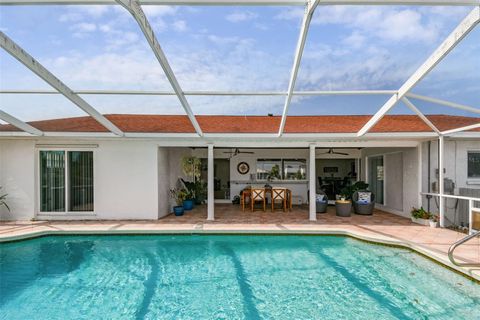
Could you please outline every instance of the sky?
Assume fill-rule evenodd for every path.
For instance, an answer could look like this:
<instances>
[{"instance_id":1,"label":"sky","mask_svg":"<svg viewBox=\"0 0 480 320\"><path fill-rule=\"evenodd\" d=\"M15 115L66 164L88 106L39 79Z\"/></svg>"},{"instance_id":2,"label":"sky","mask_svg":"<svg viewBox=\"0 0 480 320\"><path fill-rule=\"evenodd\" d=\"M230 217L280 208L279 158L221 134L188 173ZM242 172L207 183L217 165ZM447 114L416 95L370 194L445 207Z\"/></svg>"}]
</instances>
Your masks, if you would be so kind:
<instances>
[{"instance_id":1,"label":"sky","mask_svg":"<svg viewBox=\"0 0 480 320\"><path fill-rule=\"evenodd\" d=\"M304 8L296 6L289 7L235 6L224 7L178 6L143 6L144 10L183 90L256 91L287 91ZM295 90L325 90L398 89L441 43L470 11L471 7L348 6L319 6L313 17L297 79ZM121 6L0 6L0 30L21 46L73 90L90 89L133 90L172 90L170 85L138 26L129 13ZM412 92L460 103L480 108L480 27L477 27L426 77L416 86ZM85 115L82 111L61 95L23 95L0 94L0 108L24 121ZM344 114L374 114L390 96L349 96L293 97L289 115ZM194 114L264 115L271 113L281 115L285 97L213 97L187 96ZM84 99L102 113L185 114L176 96L117 96L83 95ZM49 85L0 48L0 89L51 89ZM463 111L412 100L424 113L474 115ZM400 103L390 113L412 113Z\"/></svg>"}]
</instances>

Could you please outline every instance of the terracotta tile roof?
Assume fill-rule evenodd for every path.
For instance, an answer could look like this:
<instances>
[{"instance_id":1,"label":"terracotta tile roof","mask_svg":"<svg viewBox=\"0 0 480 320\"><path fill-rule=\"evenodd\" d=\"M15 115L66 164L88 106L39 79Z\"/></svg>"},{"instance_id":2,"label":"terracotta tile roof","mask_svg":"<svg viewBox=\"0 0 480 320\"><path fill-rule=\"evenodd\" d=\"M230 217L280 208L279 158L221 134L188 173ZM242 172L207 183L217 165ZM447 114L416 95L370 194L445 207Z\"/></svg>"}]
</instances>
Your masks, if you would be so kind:
<instances>
[{"instance_id":1,"label":"terracotta tile roof","mask_svg":"<svg viewBox=\"0 0 480 320\"><path fill-rule=\"evenodd\" d=\"M186 115L139 115L114 114L105 116L125 132L154 133L195 133L194 129ZM352 133L356 132L370 119L371 115L341 115L329 116L289 116L286 122L285 133ZM214 116L198 115L197 119L203 131L207 133L277 133L281 118L280 116ZM35 121L28 123L40 130L48 132L108 132L105 128L89 116L81 117ZM370 132L428 132L432 131L421 119L414 115L386 115ZM428 118L442 131L474 124L480 122L480 118L443 115L429 115ZM0 125L0 131L18 131L20 130L10 125ZM480 128L474 130L480 133Z\"/></svg>"}]
</instances>

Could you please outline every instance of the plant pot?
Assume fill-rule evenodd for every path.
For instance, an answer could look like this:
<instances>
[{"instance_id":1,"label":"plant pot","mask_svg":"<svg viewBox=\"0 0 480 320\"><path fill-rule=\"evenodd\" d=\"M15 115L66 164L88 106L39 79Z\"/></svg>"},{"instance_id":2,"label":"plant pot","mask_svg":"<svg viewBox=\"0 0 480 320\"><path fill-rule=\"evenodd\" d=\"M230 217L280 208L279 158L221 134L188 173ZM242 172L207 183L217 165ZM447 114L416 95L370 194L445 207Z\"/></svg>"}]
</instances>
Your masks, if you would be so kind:
<instances>
[{"instance_id":1,"label":"plant pot","mask_svg":"<svg viewBox=\"0 0 480 320\"><path fill-rule=\"evenodd\" d=\"M438 221L434 221L430 220L429 223L431 228L438 228Z\"/></svg>"},{"instance_id":2,"label":"plant pot","mask_svg":"<svg viewBox=\"0 0 480 320\"><path fill-rule=\"evenodd\" d=\"M193 200L184 200L183 202L183 206L184 210L188 211L193 209L193 204L194 206Z\"/></svg>"},{"instance_id":3,"label":"plant pot","mask_svg":"<svg viewBox=\"0 0 480 320\"><path fill-rule=\"evenodd\" d=\"M336 207L336 215L342 217L349 217L351 216L352 202L350 201L336 201L335 205Z\"/></svg>"},{"instance_id":4,"label":"plant pot","mask_svg":"<svg viewBox=\"0 0 480 320\"><path fill-rule=\"evenodd\" d=\"M175 216L182 216L184 213L184 207L182 206L174 206L173 208Z\"/></svg>"},{"instance_id":5,"label":"plant pot","mask_svg":"<svg viewBox=\"0 0 480 320\"><path fill-rule=\"evenodd\" d=\"M205 201L205 197L201 196L199 196L195 198L194 201L196 205L200 205Z\"/></svg>"},{"instance_id":6,"label":"plant pot","mask_svg":"<svg viewBox=\"0 0 480 320\"><path fill-rule=\"evenodd\" d=\"M430 221L429 219L424 219L411 217L412 222L422 225L428 226Z\"/></svg>"}]
</instances>

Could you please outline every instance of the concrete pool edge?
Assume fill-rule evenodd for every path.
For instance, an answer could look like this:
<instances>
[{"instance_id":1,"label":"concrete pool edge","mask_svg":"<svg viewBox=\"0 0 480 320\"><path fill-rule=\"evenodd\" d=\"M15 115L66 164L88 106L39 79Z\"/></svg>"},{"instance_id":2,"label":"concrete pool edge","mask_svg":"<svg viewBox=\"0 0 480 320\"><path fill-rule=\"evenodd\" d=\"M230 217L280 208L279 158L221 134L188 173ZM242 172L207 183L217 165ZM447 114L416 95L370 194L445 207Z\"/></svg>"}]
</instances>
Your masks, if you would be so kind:
<instances>
[{"instance_id":1,"label":"concrete pool edge","mask_svg":"<svg viewBox=\"0 0 480 320\"><path fill-rule=\"evenodd\" d=\"M160 230L139 229L119 230L49 230L33 231L15 235L0 237L0 243L14 242L47 236L64 235L170 235L179 234L186 235L192 234L215 235L297 235L344 236L375 244L405 248L417 253L435 262L480 284L480 268L468 268L456 266L450 262L445 254L436 252L416 243L381 235L375 236L362 234L351 230L296 230L290 229L286 230L250 229L237 229L233 230L225 229L208 230L200 229L182 229Z\"/></svg>"}]
</instances>

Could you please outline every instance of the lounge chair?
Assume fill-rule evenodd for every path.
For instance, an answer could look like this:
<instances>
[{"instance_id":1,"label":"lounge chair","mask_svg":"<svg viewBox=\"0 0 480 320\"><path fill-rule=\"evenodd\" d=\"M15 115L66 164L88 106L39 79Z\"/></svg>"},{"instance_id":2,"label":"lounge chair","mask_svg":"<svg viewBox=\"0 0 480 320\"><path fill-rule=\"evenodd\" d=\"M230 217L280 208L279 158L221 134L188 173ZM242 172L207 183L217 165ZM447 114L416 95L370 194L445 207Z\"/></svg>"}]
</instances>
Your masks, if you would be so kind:
<instances>
[{"instance_id":1,"label":"lounge chair","mask_svg":"<svg viewBox=\"0 0 480 320\"><path fill-rule=\"evenodd\" d=\"M375 196L372 192L365 190L360 190L362 191L357 191L353 194L352 199L354 211L356 214L363 215L372 215L374 210L375 204ZM360 193L370 193L370 198L368 202L368 200L360 199Z\"/></svg>"}]
</instances>

